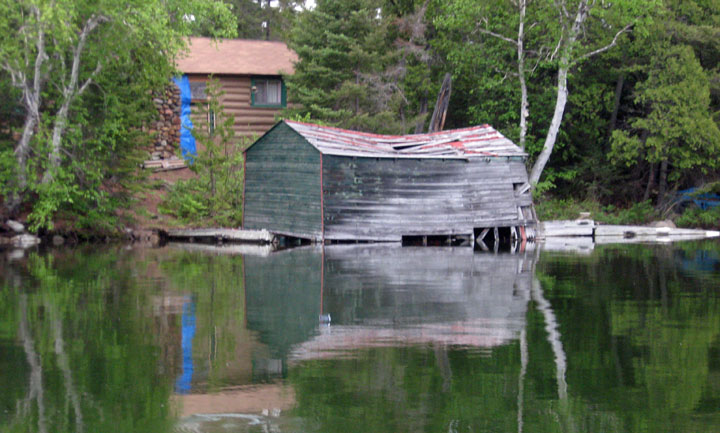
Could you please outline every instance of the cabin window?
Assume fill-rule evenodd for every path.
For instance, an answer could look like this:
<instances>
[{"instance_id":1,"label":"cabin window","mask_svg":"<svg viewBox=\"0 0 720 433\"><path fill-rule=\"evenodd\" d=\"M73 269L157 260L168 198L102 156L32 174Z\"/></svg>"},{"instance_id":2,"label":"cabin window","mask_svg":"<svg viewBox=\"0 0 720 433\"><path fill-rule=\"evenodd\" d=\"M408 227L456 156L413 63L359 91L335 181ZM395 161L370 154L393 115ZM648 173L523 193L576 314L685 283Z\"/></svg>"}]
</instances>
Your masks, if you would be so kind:
<instances>
[{"instance_id":1,"label":"cabin window","mask_svg":"<svg viewBox=\"0 0 720 433\"><path fill-rule=\"evenodd\" d=\"M254 106L277 107L282 107L286 106L286 90L284 82L279 78L274 78L256 77L251 79L251 105Z\"/></svg>"},{"instance_id":2,"label":"cabin window","mask_svg":"<svg viewBox=\"0 0 720 433\"><path fill-rule=\"evenodd\" d=\"M207 100L206 89L206 82L189 82L190 86L191 96L192 101L203 101Z\"/></svg>"}]
</instances>

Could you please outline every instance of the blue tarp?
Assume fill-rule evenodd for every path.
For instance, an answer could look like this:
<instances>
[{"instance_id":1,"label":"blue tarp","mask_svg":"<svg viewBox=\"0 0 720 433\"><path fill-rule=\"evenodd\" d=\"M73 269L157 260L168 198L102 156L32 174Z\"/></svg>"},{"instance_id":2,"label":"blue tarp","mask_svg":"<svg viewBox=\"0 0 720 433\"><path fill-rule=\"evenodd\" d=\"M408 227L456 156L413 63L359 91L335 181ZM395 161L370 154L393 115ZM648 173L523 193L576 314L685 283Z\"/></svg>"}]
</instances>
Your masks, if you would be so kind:
<instances>
[{"instance_id":1,"label":"blue tarp","mask_svg":"<svg viewBox=\"0 0 720 433\"><path fill-rule=\"evenodd\" d=\"M191 113L191 102L192 98L188 77L186 76L172 78L180 90L181 106L181 120L180 145L182 156L192 164L193 156L196 156L196 149L195 140L192 134L193 125L190 117Z\"/></svg>"},{"instance_id":2,"label":"blue tarp","mask_svg":"<svg viewBox=\"0 0 720 433\"><path fill-rule=\"evenodd\" d=\"M677 192L680 197L680 202L691 201L695 203L699 207L703 210L707 210L712 207L719 206L720 204L720 195L711 193L707 193L697 194L697 188L690 188L683 190Z\"/></svg>"}]
</instances>

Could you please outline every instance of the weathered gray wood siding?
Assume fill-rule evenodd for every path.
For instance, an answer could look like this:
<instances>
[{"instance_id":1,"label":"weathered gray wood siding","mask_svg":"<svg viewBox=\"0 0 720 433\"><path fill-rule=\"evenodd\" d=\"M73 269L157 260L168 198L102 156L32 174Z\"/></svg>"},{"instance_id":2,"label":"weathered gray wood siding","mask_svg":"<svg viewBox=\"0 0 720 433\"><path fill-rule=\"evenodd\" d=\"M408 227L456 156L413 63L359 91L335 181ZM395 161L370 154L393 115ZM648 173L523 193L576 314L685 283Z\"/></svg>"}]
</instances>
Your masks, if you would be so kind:
<instances>
[{"instance_id":1,"label":"weathered gray wood siding","mask_svg":"<svg viewBox=\"0 0 720 433\"><path fill-rule=\"evenodd\" d=\"M303 138L284 123L280 123L246 151L245 170L244 229L267 229L276 233L312 239L321 239L321 192L320 153Z\"/></svg>"},{"instance_id":2,"label":"weathered gray wood siding","mask_svg":"<svg viewBox=\"0 0 720 433\"><path fill-rule=\"evenodd\" d=\"M533 271L532 257L504 254L499 255L474 253L472 248L437 247L433 248L389 246L385 244L368 245L334 245L325 247L324 280L325 310L332 313L332 326L342 324L353 325L391 323L392 324L445 322L450 317L455 321L482 318L487 320L488 326L513 327L510 333L519 331L524 322Z\"/></svg>"},{"instance_id":3,"label":"weathered gray wood siding","mask_svg":"<svg viewBox=\"0 0 720 433\"><path fill-rule=\"evenodd\" d=\"M470 160L359 158L325 155L323 160L325 239L401 240L402 235L423 235L472 234L475 227L522 225L518 215L518 206L530 206L531 200L529 192L517 198L512 184L527 183L527 174L523 161L519 159L509 161L505 158L476 159Z\"/></svg>"}]
</instances>

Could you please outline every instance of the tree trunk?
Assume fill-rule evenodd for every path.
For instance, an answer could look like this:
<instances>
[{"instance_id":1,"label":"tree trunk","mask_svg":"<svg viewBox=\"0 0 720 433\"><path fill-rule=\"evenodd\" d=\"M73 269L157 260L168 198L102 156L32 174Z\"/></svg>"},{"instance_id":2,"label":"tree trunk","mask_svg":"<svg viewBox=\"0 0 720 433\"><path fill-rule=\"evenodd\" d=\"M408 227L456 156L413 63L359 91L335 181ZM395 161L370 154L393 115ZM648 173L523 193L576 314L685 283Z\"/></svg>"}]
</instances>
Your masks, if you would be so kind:
<instances>
[{"instance_id":1,"label":"tree trunk","mask_svg":"<svg viewBox=\"0 0 720 433\"><path fill-rule=\"evenodd\" d=\"M359 98L357 95L355 98L355 104L354 110L355 108L355 113L353 113L357 116L359 113ZM359 73L356 72L356 85L360 86L359 85Z\"/></svg>"},{"instance_id":2,"label":"tree trunk","mask_svg":"<svg viewBox=\"0 0 720 433\"><path fill-rule=\"evenodd\" d=\"M52 182L54 175L59 167L61 162L60 154L63 134L67 123L68 115L70 106L76 97L81 96L91 83L94 76L99 73L102 67L102 63L98 61L96 68L84 82L79 86L79 79L81 58L87 39L90 34L100 23L108 21L107 17L94 15L87 19L79 36L77 44L73 51L73 60L70 74L69 81L63 90L63 101L60 108L56 114L53 130L51 148L50 152L48 156L49 164L43 176L42 182L45 184Z\"/></svg>"},{"instance_id":3,"label":"tree trunk","mask_svg":"<svg viewBox=\"0 0 720 433\"><path fill-rule=\"evenodd\" d=\"M648 177L648 181L643 197L643 201L646 201L650 199L650 195L655 182L655 173L657 168L655 163L651 163L650 166L650 171Z\"/></svg>"},{"instance_id":4,"label":"tree trunk","mask_svg":"<svg viewBox=\"0 0 720 433\"><path fill-rule=\"evenodd\" d=\"M416 123L414 131L415 134L423 133L425 120L426 118L428 105L427 91L420 102L420 111Z\"/></svg>"},{"instance_id":5,"label":"tree trunk","mask_svg":"<svg viewBox=\"0 0 720 433\"><path fill-rule=\"evenodd\" d=\"M27 186L27 160L29 153L31 140L38 122L37 116L33 113L28 112L25 119L22 136L14 150L17 164L17 178L16 189L9 201L7 207L11 214L17 210L23 199L24 191Z\"/></svg>"},{"instance_id":6,"label":"tree trunk","mask_svg":"<svg viewBox=\"0 0 720 433\"><path fill-rule=\"evenodd\" d=\"M62 136L66 127L69 108L69 101L66 100L56 114L53 130L51 145L51 150L48 156L49 164L43 176L42 181L43 184L47 184L52 182L61 163L61 158L60 154L62 141Z\"/></svg>"},{"instance_id":7,"label":"tree trunk","mask_svg":"<svg viewBox=\"0 0 720 433\"><path fill-rule=\"evenodd\" d=\"M615 92L614 103L613 109L608 127L607 136L607 140L609 144L612 133L616 127L617 119L620 105L624 83L624 74L620 74L617 79Z\"/></svg>"},{"instance_id":8,"label":"tree trunk","mask_svg":"<svg viewBox=\"0 0 720 433\"><path fill-rule=\"evenodd\" d=\"M518 75L521 91L520 122L520 126L519 145L524 152L525 146L527 131L527 118L529 114L528 92L527 87L525 73L524 32L524 23L526 12L526 0L520 0L518 5L520 18L518 29L517 49L518 65Z\"/></svg>"},{"instance_id":9,"label":"tree trunk","mask_svg":"<svg viewBox=\"0 0 720 433\"><path fill-rule=\"evenodd\" d=\"M659 208L664 205L666 200L667 180L668 161L666 159L660 162L660 170L658 184L658 192L657 207Z\"/></svg>"},{"instance_id":10,"label":"tree trunk","mask_svg":"<svg viewBox=\"0 0 720 433\"><path fill-rule=\"evenodd\" d=\"M546 138L543 149L538 157L532 169L529 181L532 186L537 184L548 161L552 153L558 134L568 97L567 80L568 73L571 66L572 52L575 43L589 12L588 1L584 0L579 3L577 11L567 39L563 44L562 53L559 63L558 74L558 84L555 108L553 116ZM607 45L606 49L612 45ZM601 52L597 50L593 53Z\"/></svg>"},{"instance_id":11,"label":"tree trunk","mask_svg":"<svg viewBox=\"0 0 720 433\"><path fill-rule=\"evenodd\" d=\"M446 73L443 80L438 96L428 129L428 132L433 132L440 131L443 129L448 109L452 86L451 85L452 81L450 73Z\"/></svg>"},{"instance_id":12,"label":"tree trunk","mask_svg":"<svg viewBox=\"0 0 720 433\"><path fill-rule=\"evenodd\" d=\"M36 7L32 7L31 10L38 24L37 34L35 38L35 47L37 51L33 66L32 82L23 72L10 70L13 85L21 89L23 93L23 104L26 111L22 137L14 149L17 165L17 187L9 201L7 207L11 214L15 212L24 199L24 193L27 186L27 160L30 153L30 145L40 118L39 112L42 99L42 89L45 82L45 77L43 71L43 66L48 57L45 49L44 28L41 24L40 10ZM24 38L27 42L27 34Z\"/></svg>"},{"instance_id":13,"label":"tree trunk","mask_svg":"<svg viewBox=\"0 0 720 433\"><path fill-rule=\"evenodd\" d=\"M558 73L558 85L555 108L552 120L548 131L543 149L539 155L532 169L529 180L531 185L536 185L538 182L553 150L557 137L567 101L568 93L567 85L568 63L569 55L564 55Z\"/></svg>"}]
</instances>

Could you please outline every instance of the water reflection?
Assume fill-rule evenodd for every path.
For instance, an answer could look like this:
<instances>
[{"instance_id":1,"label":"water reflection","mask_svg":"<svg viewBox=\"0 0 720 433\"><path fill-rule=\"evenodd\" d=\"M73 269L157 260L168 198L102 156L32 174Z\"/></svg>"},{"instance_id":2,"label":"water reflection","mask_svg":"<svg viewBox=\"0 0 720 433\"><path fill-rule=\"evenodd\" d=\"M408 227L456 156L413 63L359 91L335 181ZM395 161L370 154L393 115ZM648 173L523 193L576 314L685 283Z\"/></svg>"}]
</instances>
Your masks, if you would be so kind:
<instances>
[{"instance_id":1,"label":"water reflection","mask_svg":"<svg viewBox=\"0 0 720 433\"><path fill-rule=\"evenodd\" d=\"M360 245L302 248L258 256L182 249L58 251L0 260L0 431L59 432L124 431L138 432L189 431L195 432L468 431L631 431L717 431L720 426L720 245L710 242L669 245L600 246L582 255L549 252L521 254L480 254L464 248L406 248Z\"/></svg>"},{"instance_id":2,"label":"water reflection","mask_svg":"<svg viewBox=\"0 0 720 433\"><path fill-rule=\"evenodd\" d=\"M331 317L330 326L320 326L318 334L293 347L290 358L296 360L341 356L362 348L403 345L423 345L460 346L486 352L491 348L505 344L516 338L523 327L534 263L533 256L476 254L469 248L406 248L382 246L334 246L325 248L320 273L323 277L319 292L320 315Z\"/></svg>"}]
</instances>

